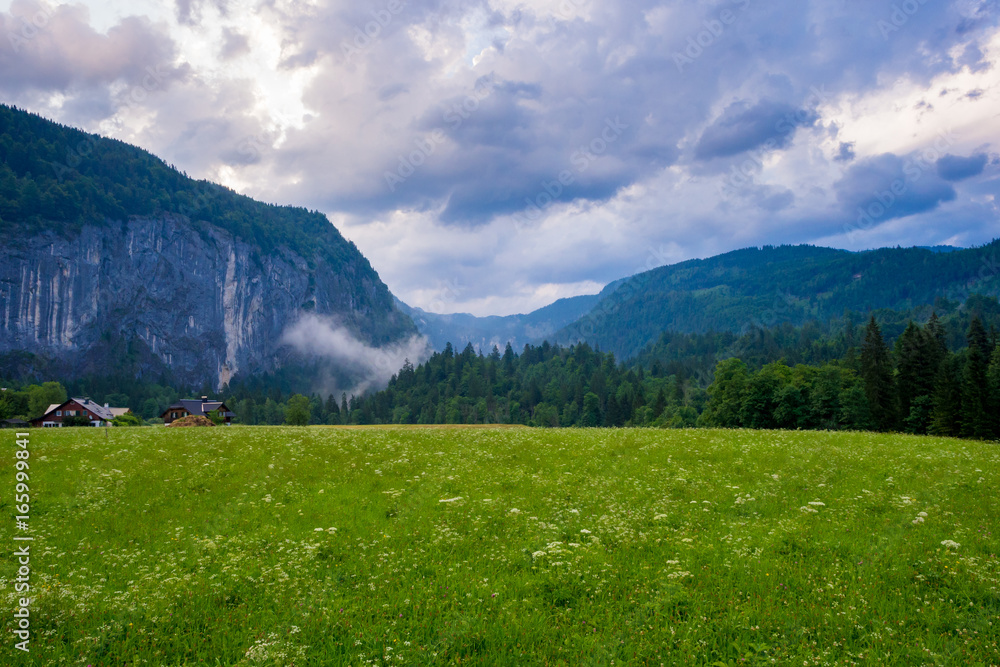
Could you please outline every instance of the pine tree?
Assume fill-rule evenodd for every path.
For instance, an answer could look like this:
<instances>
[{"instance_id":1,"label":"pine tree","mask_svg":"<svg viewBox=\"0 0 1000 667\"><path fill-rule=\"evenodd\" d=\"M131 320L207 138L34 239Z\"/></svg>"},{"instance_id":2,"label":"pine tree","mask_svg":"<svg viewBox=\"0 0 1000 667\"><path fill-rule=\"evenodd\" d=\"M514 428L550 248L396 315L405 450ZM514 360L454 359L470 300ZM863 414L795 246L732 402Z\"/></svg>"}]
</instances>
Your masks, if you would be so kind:
<instances>
[{"instance_id":1,"label":"pine tree","mask_svg":"<svg viewBox=\"0 0 1000 667\"><path fill-rule=\"evenodd\" d=\"M510 342L508 342L505 349L502 359L502 365L504 372L505 378L512 378L514 371L514 360L515 356Z\"/></svg>"},{"instance_id":2,"label":"pine tree","mask_svg":"<svg viewBox=\"0 0 1000 667\"><path fill-rule=\"evenodd\" d=\"M897 371L896 384L898 395L899 414L905 419L909 413L914 398L921 393L916 381L921 375L921 367L920 331L911 319L904 331L896 341L895 350L896 367Z\"/></svg>"},{"instance_id":3,"label":"pine tree","mask_svg":"<svg viewBox=\"0 0 1000 667\"><path fill-rule=\"evenodd\" d=\"M1000 345L997 345L993 351L990 365L987 374L988 396L988 413L991 417L990 428L990 439L1000 439Z\"/></svg>"},{"instance_id":4,"label":"pine tree","mask_svg":"<svg viewBox=\"0 0 1000 667\"><path fill-rule=\"evenodd\" d=\"M885 343L878 325L873 315L867 327L865 339L862 345L860 364L865 393L868 400L870 413L878 430L885 431L894 428L896 421L895 393L893 385L892 364L888 348Z\"/></svg>"},{"instance_id":5,"label":"pine tree","mask_svg":"<svg viewBox=\"0 0 1000 667\"><path fill-rule=\"evenodd\" d=\"M678 407L684 403L684 399L683 378L679 375L675 375L672 379L670 389L669 402Z\"/></svg>"},{"instance_id":6,"label":"pine tree","mask_svg":"<svg viewBox=\"0 0 1000 667\"><path fill-rule=\"evenodd\" d=\"M596 427L601 425L603 420L600 408L600 400L598 396L592 392L588 392L584 398L581 419L581 426L588 427Z\"/></svg>"},{"instance_id":7,"label":"pine tree","mask_svg":"<svg viewBox=\"0 0 1000 667\"><path fill-rule=\"evenodd\" d=\"M932 363L935 365L940 363L948 353L947 339L947 335L936 312L933 312L926 326L926 331L933 344L932 348L934 356Z\"/></svg>"},{"instance_id":8,"label":"pine tree","mask_svg":"<svg viewBox=\"0 0 1000 667\"><path fill-rule=\"evenodd\" d=\"M895 350L897 365L896 383L899 409L899 416L908 432L917 433L926 433L929 417L928 407L931 403L937 368L939 362L938 343L930 332L917 326L911 321L901 336L897 339Z\"/></svg>"},{"instance_id":9,"label":"pine tree","mask_svg":"<svg viewBox=\"0 0 1000 667\"><path fill-rule=\"evenodd\" d=\"M607 404L604 416L604 425L607 427L618 427L623 425L625 420L622 409L616 396L612 395L608 397Z\"/></svg>"},{"instance_id":10,"label":"pine tree","mask_svg":"<svg viewBox=\"0 0 1000 667\"><path fill-rule=\"evenodd\" d=\"M961 384L958 378L960 366L956 356L949 353L940 364L935 383L934 402L929 433L942 436L957 436L960 431L961 402Z\"/></svg>"},{"instance_id":11,"label":"pine tree","mask_svg":"<svg viewBox=\"0 0 1000 667\"><path fill-rule=\"evenodd\" d=\"M663 412L666 408L667 402L664 390L662 386L660 386L652 407L652 417L654 420L662 416Z\"/></svg>"},{"instance_id":12,"label":"pine tree","mask_svg":"<svg viewBox=\"0 0 1000 667\"><path fill-rule=\"evenodd\" d=\"M984 439L992 436L991 417L989 410L989 392L987 382L987 372L989 364L988 335L979 317L973 317L967 334L968 352L962 378L962 402L960 434L964 437Z\"/></svg>"},{"instance_id":13,"label":"pine tree","mask_svg":"<svg viewBox=\"0 0 1000 667\"><path fill-rule=\"evenodd\" d=\"M325 406L326 410L326 424L340 424L340 409L336 400L333 394L329 394Z\"/></svg>"}]
</instances>

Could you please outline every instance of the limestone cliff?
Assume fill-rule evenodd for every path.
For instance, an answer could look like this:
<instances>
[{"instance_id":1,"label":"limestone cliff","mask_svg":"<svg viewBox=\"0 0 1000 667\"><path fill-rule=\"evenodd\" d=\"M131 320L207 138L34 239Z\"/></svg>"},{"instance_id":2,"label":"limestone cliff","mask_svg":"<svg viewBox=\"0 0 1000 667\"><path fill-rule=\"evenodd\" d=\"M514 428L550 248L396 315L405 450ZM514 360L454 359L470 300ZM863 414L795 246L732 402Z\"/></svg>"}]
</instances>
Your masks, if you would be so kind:
<instances>
[{"instance_id":1,"label":"limestone cliff","mask_svg":"<svg viewBox=\"0 0 1000 667\"><path fill-rule=\"evenodd\" d=\"M238 374L253 374L272 370L282 361L281 333L304 312L329 316L365 342L375 346L399 340L417 332L411 320L394 307L391 294L356 248L345 241L336 259L324 252L305 257L283 245L266 252L217 226L173 213L102 224L88 224L70 234L54 230L7 229L0 250L0 354L25 351L59 363L64 372L114 370L115 358L93 359L103 340L141 340L151 361L158 361L182 382L222 385Z\"/></svg>"}]
</instances>

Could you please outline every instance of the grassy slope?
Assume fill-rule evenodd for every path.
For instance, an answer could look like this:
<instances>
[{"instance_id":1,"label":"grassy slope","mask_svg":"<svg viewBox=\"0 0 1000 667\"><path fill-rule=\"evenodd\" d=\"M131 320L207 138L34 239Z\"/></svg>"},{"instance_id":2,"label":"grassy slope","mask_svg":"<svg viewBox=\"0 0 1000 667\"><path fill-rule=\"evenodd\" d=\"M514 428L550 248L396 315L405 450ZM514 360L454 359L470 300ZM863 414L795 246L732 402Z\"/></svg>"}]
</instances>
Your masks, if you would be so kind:
<instances>
[{"instance_id":1,"label":"grassy slope","mask_svg":"<svg viewBox=\"0 0 1000 667\"><path fill-rule=\"evenodd\" d=\"M33 431L31 449L33 509L34 647L29 659L14 652L9 637L0 647L0 664L163 665L188 664L571 664L877 664L881 665L998 664L1000 607L996 488L1000 479L1000 448L975 442L867 434L716 431L465 429L317 429L236 428L110 430ZM6 430L3 463L4 540L10 545L13 432ZM7 607L13 608L11 548L4 548L0 572ZM961 543L955 552L941 546L943 539Z\"/></svg>"}]
</instances>

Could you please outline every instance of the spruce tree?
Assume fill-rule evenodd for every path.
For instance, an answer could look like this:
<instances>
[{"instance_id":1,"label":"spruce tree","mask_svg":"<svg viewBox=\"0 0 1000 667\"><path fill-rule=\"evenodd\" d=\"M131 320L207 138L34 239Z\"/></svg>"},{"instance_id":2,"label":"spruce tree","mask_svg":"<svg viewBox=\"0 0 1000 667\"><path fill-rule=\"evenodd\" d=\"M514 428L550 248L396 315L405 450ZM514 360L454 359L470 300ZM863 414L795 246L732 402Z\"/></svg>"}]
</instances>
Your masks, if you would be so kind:
<instances>
[{"instance_id":1,"label":"spruce tree","mask_svg":"<svg viewBox=\"0 0 1000 667\"><path fill-rule=\"evenodd\" d=\"M592 392L588 392L584 398L581 419L581 426L588 427L595 427L600 426L603 420L600 408L600 400L598 396Z\"/></svg>"},{"instance_id":2,"label":"spruce tree","mask_svg":"<svg viewBox=\"0 0 1000 667\"><path fill-rule=\"evenodd\" d=\"M621 426L625 423L624 415L616 395L611 395L608 397L606 409L604 416L604 425L607 427L616 427Z\"/></svg>"},{"instance_id":3,"label":"spruce tree","mask_svg":"<svg viewBox=\"0 0 1000 667\"><path fill-rule=\"evenodd\" d=\"M502 365L505 377L509 379L514 375L514 362L515 356L510 341L506 345L502 360Z\"/></svg>"},{"instance_id":4,"label":"spruce tree","mask_svg":"<svg viewBox=\"0 0 1000 667\"><path fill-rule=\"evenodd\" d=\"M654 420L660 417L665 409L667 404L666 396L662 386L661 386L658 391L652 407L653 417Z\"/></svg>"},{"instance_id":5,"label":"spruce tree","mask_svg":"<svg viewBox=\"0 0 1000 667\"><path fill-rule=\"evenodd\" d=\"M939 370L936 378L933 407L929 432L934 435L947 436L959 436L962 397L961 384L958 378L960 367L956 355L948 354L939 366Z\"/></svg>"},{"instance_id":6,"label":"spruce tree","mask_svg":"<svg viewBox=\"0 0 1000 667\"><path fill-rule=\"evenodd\" d=\"M921 367L920 331L912 319L897 340L895 345L896 375L896 382L899 411L900 416L905 420L910 413L911 405L915 397L921 393L916 381L921 375Z\"/></svg>"},{"instance_id":7,"label":"spruce tree","mask_svg":"<svg viewBox=\"0 0 1000 667\"><path fill-rule=\"evenodd\" d=\"M340 408L333 394L329 394L326 403L326 424L340 424Z\"/></svg>"},{"instance_id":8,"label":"spruce tree","mask_svg":"<svg viewBox=\"0 0 1000 667\"><path fill-rule=\"evenodd\" d=\"M932 361L935 366L941 362L948 353L947 339L947 335L936 312L933 312L926 326L926 331L932 343L931 349L934 356Z\"/></svg>"},{"instance_id":9,"label":"spruce tree","mask_svg":"<svg viewBox=\"0 0 1000 667\"><path fill-rule=\"evenodd\" d=\"M989 392L987 384L987 372L989 364L989 354L987 333L979 317L973 317L967 334L968 350L962 380L962 401L960 434L964 437L984 439L991 437L992 433L991 423L992 419L989 413Z\"/></svg>"},{"instance_id":10,"label":"spruce tree","mask_svg":"<svg viewBox=\"0 0 1000 667\"><path fill-rule=\"evenodd\" d=\"M1000 439L1000 345L997 345L993 351L990 365L987 372L988 402L988 414L990 417L990 439Z\"/></svg>"},{"instance_id":11,"label":"spruce tree","mask_svg":"<svg viewBox=\"0 0 1000 667\"><path fill-rule=\"evenodd\" d=\"M911 321L896 343L895 354L897 365L896 383L900 418L906 431L913 433L926 433L935 380L940 358L938 342L929 330L921 329Z\"/></svg>"},{"instance_id":12,"label":"spruce tree","mask_svg":"<svg viewBox=\"0 0 1000 667\"><path fill-rule=\"evenodd\" d=\"M865 393L869 404L869 410L878 430L886 431L895 427L896 419L895 392L893 385L892 364L888 348L885 343L878 325L873 315L867 327L865 339L862 345L860 364Z\"/></svg>"}]
</instances>

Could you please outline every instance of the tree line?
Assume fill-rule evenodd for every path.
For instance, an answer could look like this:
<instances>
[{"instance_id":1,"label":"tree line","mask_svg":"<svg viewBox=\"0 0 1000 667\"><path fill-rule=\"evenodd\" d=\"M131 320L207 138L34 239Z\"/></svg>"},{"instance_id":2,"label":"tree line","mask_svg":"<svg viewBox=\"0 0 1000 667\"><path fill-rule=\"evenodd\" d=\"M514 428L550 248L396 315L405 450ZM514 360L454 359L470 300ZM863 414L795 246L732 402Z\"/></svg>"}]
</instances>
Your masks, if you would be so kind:
<instances>
[{"instance_id":1,"label":"tree line","mask_svg":"<svg viewBox=\"0 0 1000 667\"><path fill-rule=\"evenodd\" d=\"M225 400L241 424L520 424L550 427L634 426L876 430L990 439L1000 438L1000 303L990 297L976 297L963 304L941 302L943 317L923 307L909 312L879 311L861 325L856 314L847 313L839 321L749 330L741 336L731 333L681 334L668 332L627 365L586 343L566 347L544 343L515 352L510 345L484 355L468 345L459 353L450 344L416 367L407 361L383 390L349 397L345 392L307 395L293 392L281 377L259 379L224 389ZM119 387L113 382L95 385L106 390L98 401L131 406L140 417L153 421L178 392L162 385L135 383L132 395L109 393ZM52 383L29 386L0 398L0 419L56 402ZM927 316L922 325L913 316Z\"/></svg>"},{"instance_id":2,"label":"tree line","mask_svg":"<svg viewBox=\"0 0 1000 667\"><path fill-rule=\"evenodd\" d=\"M935 314L924 327L910 322L890 350L874 317L868 323L859 354L834 363L813 366L801 364L791 368L779 360L752 372L741 359L733 358L718 362L712 384L707 389L710 399L698 425L720 427L877 430L986 439L1000 439L1000 346L976 316L968 328L966 348L954 353L948 350L944 328Z\"/></svg>"}]
</instances>

